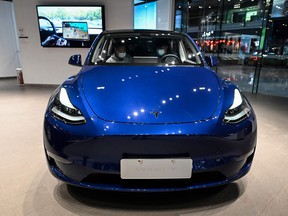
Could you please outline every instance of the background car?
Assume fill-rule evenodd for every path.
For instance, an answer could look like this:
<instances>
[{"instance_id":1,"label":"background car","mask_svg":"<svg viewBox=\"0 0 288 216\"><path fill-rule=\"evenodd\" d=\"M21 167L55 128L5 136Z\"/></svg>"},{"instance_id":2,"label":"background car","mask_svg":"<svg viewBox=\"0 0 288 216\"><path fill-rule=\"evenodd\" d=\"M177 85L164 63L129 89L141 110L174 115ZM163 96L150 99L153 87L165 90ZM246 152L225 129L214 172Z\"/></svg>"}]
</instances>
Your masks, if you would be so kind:
<instances>
[{"instance_id":1,"label":"background car","mask_svg":"<svg viewBox=\"0 0 288 216\"><path fill-rule=\"evenodd\" d=\"M186 190L204 188L226 184L242 177L250 170L256 149L257 129L256 116L249 102L236 86L230 82L221 79L210 67L217 63L213 57L208 58L209 66L194 42L188 35L171 31L137 30L117 31L105 31L96 38L83 65L80 54L70 57L69 64L82 67L78 74L69 78L57 88L49 100L44 121L44 147L49 169L54 176L62 181L75 186L104 190L144 192L161 192ZM121 49L121 56L115 48L119 44L126 47ZM116 56L116 62L107 61L112 56ZM129 61L123 60L129 55Z\"/></svg>"},{"instance_id":2,"label":"background car","mask_svg":"<svg viewBox=\"0 0 288 216\"><path fill-rule=\"evenodd\" d=\"M260 52L256 52L252 54L245 56L243 63L244 65L251 66L256 66L258 63L262 65L260 66L265 66L282 67L287 68L288 66L288 56L286 55L280 55L273 53L269 53L263 54Z\"/></svg>"}]
</instances>

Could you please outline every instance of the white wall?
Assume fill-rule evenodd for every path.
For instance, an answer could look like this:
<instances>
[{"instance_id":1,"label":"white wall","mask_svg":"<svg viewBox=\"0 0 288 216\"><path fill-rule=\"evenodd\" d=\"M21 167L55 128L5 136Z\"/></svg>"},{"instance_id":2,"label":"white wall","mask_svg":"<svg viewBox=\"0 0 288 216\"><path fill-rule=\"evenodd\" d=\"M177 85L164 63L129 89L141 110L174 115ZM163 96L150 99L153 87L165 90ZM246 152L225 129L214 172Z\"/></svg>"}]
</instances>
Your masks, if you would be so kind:
<instances>
[{"instance_id":1,"label":"white wall","mask_svg":"<svg viewBox=\"0 0 288 216\"><path fill-rule=\"evenodd\" d=\"M28 37L27 39L23 38L19 39L22 68L23 68L24 80L26 84L60 84L68 77L78 72L80 68L71 66L67 63L70 56L74 54L81 54L83 59L84 60L88 52L88 48L44 48L40 46L40 39L38 27L38 23L36 9L36 5L55 4L63 5L67 4L74 5L82 4L99 5L105 5L105 22L107 30L116 29L133 29L133 0L57 0L31 0L27 1L21 0L13 0L14 4L17 28L18 30L22 31L22 35Z\"/></svg>"},{"instance_id":2,"label":"white wall","mask_svg":"<svg viewBox=\"0 0 288 216\"><path fill-rule=\"evenodd\" d=\"M11 77L16 76L16 68L21 66L20 65L18 55L18 51L15 28L14 20L13 15L13 7L12 2L2 1L0 1L0 18L1 22L0 35L0 77Z\"/></svg>"}]
</instances>

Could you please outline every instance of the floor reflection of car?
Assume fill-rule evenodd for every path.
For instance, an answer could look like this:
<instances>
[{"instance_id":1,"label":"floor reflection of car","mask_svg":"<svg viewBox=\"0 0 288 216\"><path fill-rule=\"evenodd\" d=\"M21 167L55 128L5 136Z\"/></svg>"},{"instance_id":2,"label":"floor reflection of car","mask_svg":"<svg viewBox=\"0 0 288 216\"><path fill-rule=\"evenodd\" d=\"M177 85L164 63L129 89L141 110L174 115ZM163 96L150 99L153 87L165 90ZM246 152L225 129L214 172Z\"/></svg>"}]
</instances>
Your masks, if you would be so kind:
<instances>
[{"instance_id":1,"label":"floor reflection of car","mask_svg":"<svg viewBox=\"0 0 288 216\"><path fill-rule=\"evenodd\" d=\"M261 64L261 66L279 66L287 68L288 66L288 55L278 55L274 53L272 53L263 54L257 52L250 55L246 55L243 62L244 65L252 66L256 66L257 64Z\"/></svg>"}]
</instances>

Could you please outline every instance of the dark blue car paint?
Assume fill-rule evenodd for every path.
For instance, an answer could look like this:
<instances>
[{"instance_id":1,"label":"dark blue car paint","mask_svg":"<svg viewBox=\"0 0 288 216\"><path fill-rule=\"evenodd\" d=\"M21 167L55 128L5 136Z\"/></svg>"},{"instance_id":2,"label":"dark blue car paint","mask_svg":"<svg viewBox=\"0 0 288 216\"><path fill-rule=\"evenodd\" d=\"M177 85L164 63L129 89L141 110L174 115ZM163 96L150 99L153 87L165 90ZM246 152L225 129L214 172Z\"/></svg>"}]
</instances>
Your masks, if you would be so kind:
<instances>
[{"instance_id":1,"label":"dark blue car paint","mask_svg":"<svg viewBox=\"0 0 288 216\"><path fill-rule=\"evenodd\" d=\"M257 133L256 119L252 107L250 116L242 122L235 124L227 124L223 123L224 114L233 103L234 90L236 86L229 82L221 80L209 67L189 66L116 66L93 66L89 65L90 52L79 74L65 81L62 85L67 91L72 104L78 108L86 119L86 123L79 125L69 125L53 117L51 113L51 106L48 105L44 122L44 145L47 150L73 163L68 165L54 160L46 154L50 172L61 181L78 186L106 190L133 191L174 191L208 187L225 184L244 176L250 169L256 147ZM111 175L120 177L120 160L130 155L141 157L188 157L193 159L193 172L192 176L207 172L220 172L224 178L197 183L193 182L171 187L167 186L152 187L148 184L144 187L136 187L125 183L121 180L104 183L91 182L84 180L87 176L95 174ZM156 118L152 111L162 112Z\"/></svg>"},{"instance_id":2,"label":"dark blue car paint","mask_svg":"<svg viewBox=\"0 0 288 216\"><path fill-rule=\"evenodd\" d=\"M145 123L177 123L201 121L211 118L216 110L218 105L219 97L219 81L214 74L208 69L200 67L183 67L127 66L105 66L91 67L84 71L85 75L81 76L81 83L86 99L93 108L95 115L107 121ZM158 118L150 114L151 110L160 112ZM106 75L109 70L109 76ZM97 105L101 103L101 106Z\"/></svg>"}]
</instances>

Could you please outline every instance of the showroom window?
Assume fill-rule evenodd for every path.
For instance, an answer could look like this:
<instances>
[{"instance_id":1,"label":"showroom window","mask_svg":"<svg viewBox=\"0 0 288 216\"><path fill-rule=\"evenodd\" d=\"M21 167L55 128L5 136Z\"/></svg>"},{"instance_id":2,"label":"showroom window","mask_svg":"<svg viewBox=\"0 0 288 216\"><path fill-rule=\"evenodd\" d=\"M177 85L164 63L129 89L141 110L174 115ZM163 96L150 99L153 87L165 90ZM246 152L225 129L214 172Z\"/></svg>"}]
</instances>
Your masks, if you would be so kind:
<instances>
[{"instance_id":1,"label":"showroom window","mask_svg":"<svg viewBox=\"0 0 288 216\"><path fill-rule=\"evenodd\" d=\"M258 93L268 94L279 95L279 96L288 97L288 1L282 0L274 0L272 6L270 15L267 20L267 28L265 44L262 57L260 60L261 71L259 79Z\"/></svg>"},{"instance_id":2,"label":"showroom window","mask_svg":"<svg viewBox=\"0 0 288 216\"><path fill-rule=\"evenodd\" d=\"M206 56L213 55L218 57L220 61L220 65L214 70L222 77L232 81L241 89L246 92L261 93L288 97L288 26L288 1L276 0L272 1L268 0L207 0L202 1L184 0L175 0L175 30L188 33L196 42L202 51Z\"/></svg>"}]
</instances>

